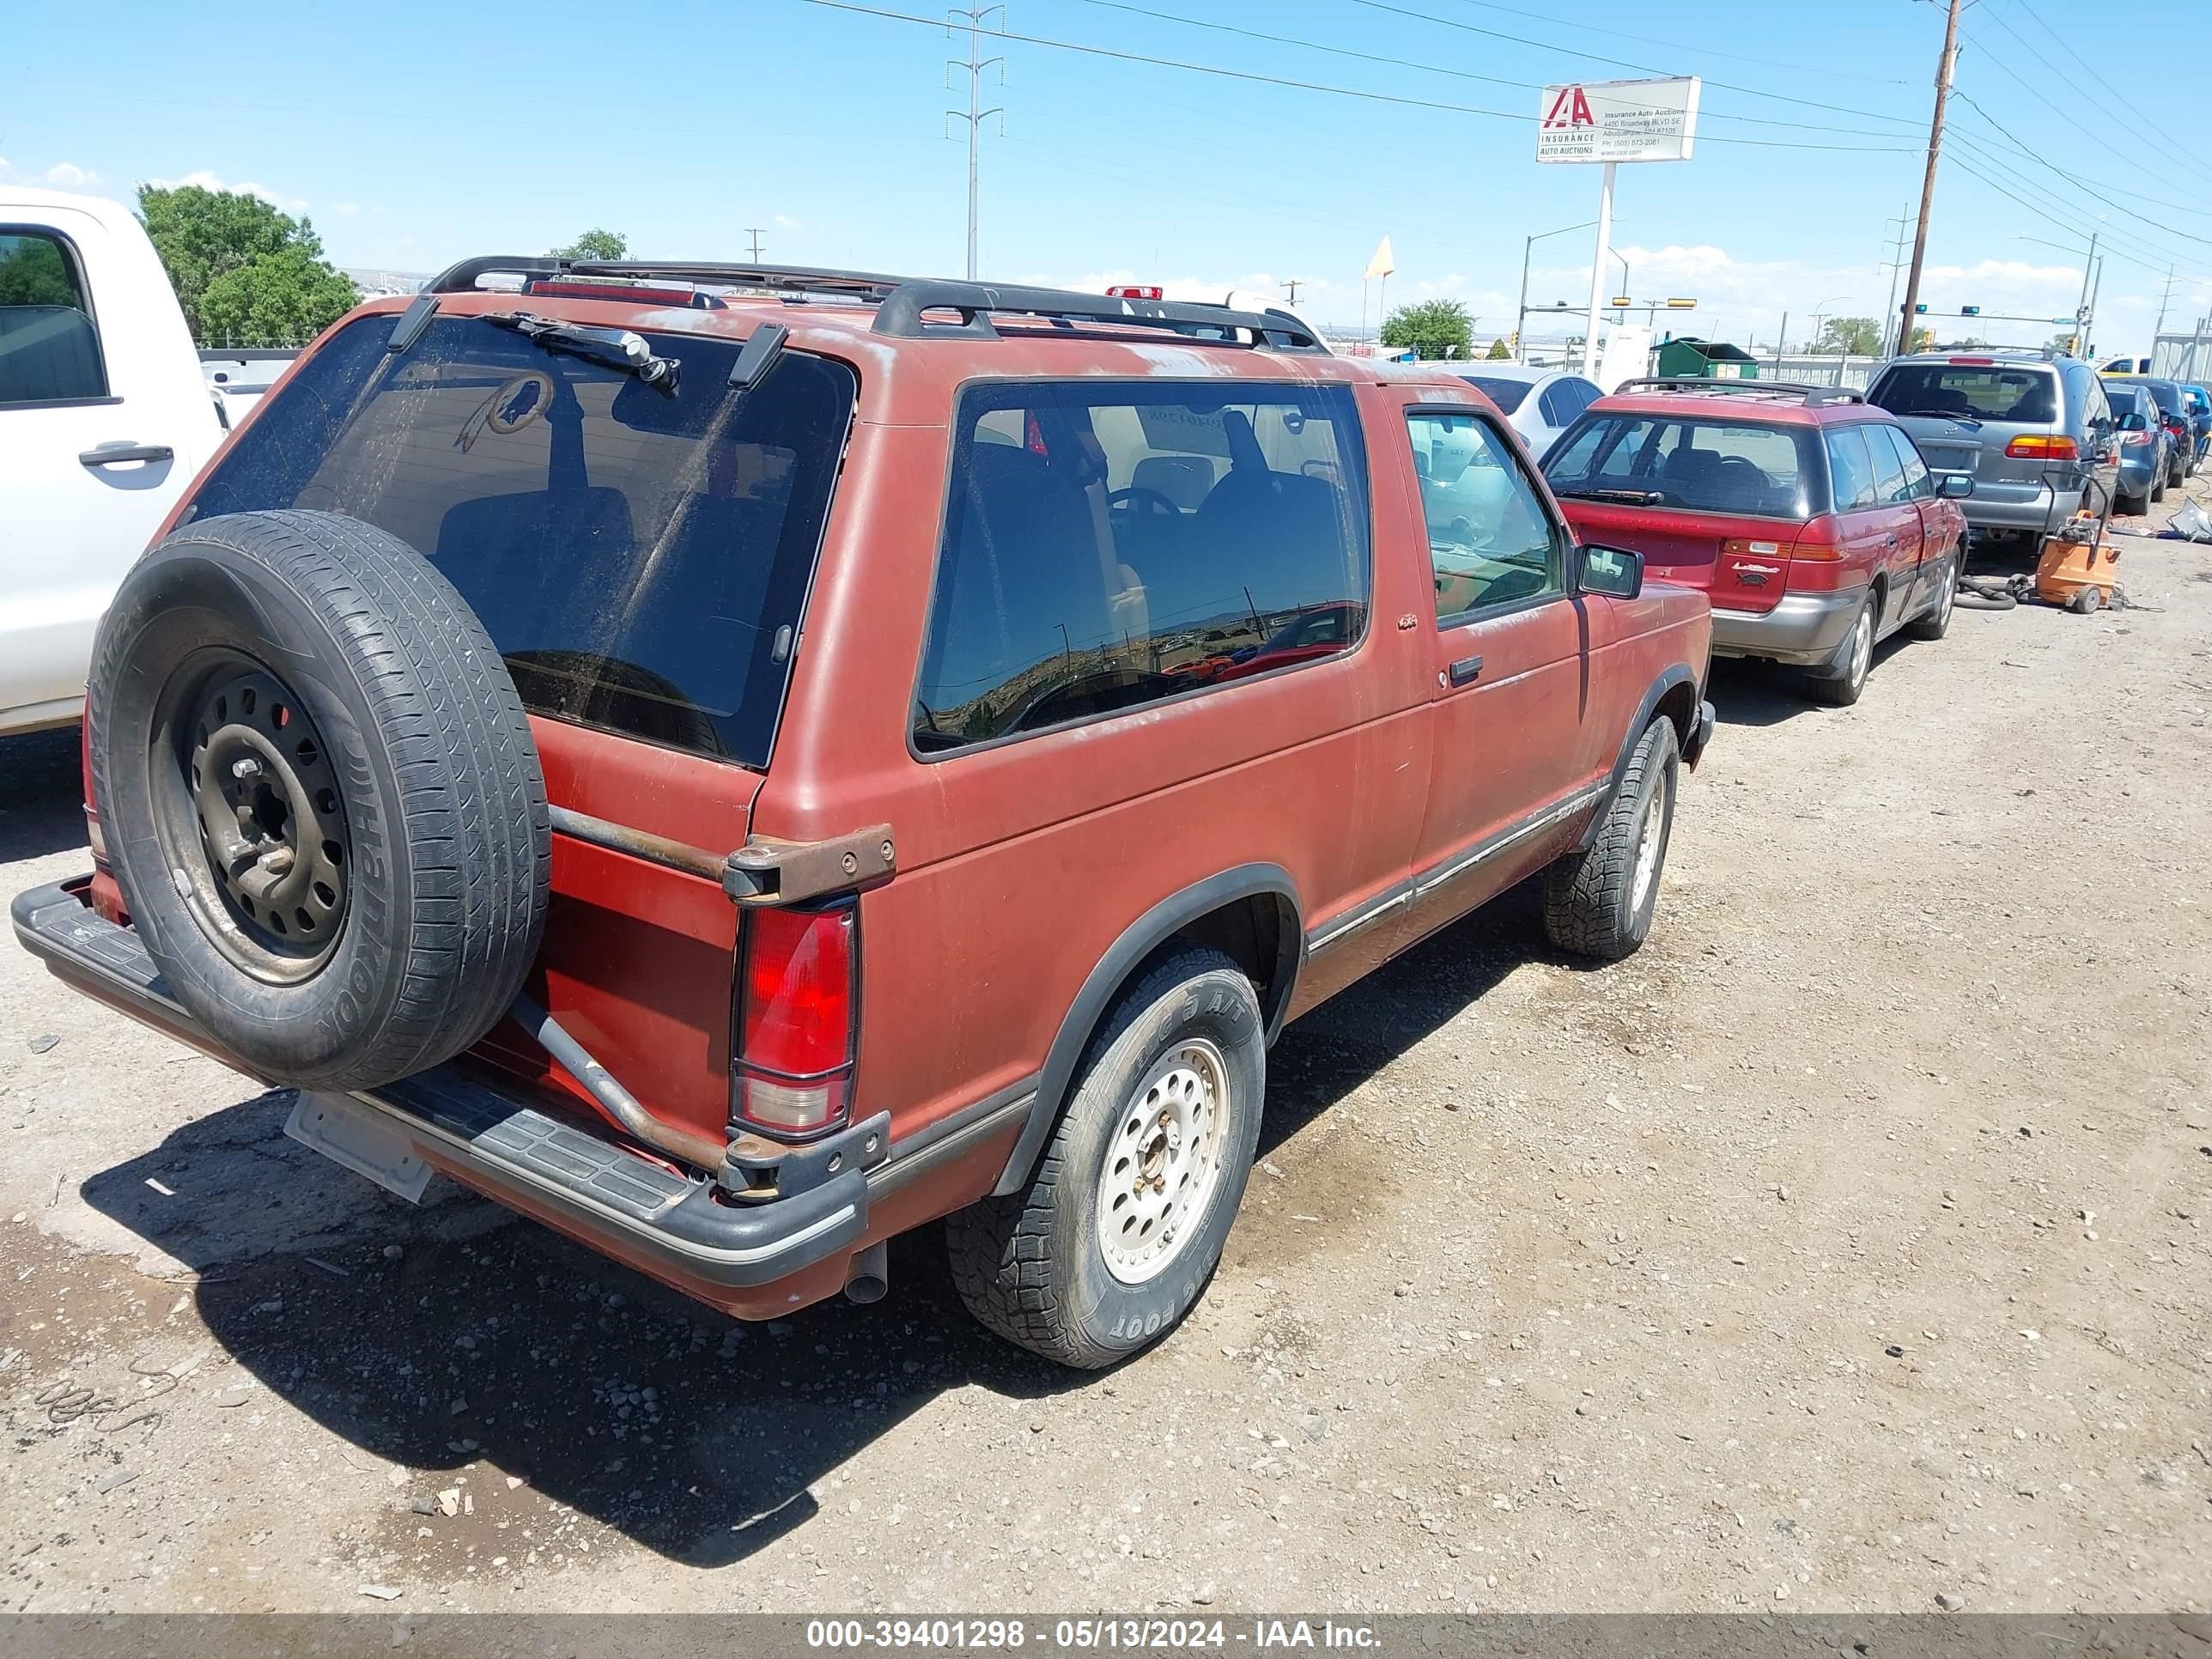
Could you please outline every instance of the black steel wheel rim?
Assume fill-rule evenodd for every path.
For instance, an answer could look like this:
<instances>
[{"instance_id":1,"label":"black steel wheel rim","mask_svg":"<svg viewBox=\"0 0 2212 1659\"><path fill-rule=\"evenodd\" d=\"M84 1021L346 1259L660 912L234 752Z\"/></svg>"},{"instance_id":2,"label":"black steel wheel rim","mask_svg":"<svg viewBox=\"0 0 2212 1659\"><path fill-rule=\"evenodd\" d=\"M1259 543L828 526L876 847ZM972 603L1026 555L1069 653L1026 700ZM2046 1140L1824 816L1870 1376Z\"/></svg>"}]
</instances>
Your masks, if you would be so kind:
<instances>
[{"instance_id":1,"label":"black steel wheel rim","mask_svg":"<svg viewBox=\"0 0 2212 1659\"><path fill-rule=\"evenodd\" d=\"M352 851L338 775L322 733L297 694L264 665L228 650L179 667L157 702L154 734L155 823L170 877L209 940L237 966L265 982L292 983L310 977L327 963L342 933L349 896Z\"/></svg>"}]
</instances>

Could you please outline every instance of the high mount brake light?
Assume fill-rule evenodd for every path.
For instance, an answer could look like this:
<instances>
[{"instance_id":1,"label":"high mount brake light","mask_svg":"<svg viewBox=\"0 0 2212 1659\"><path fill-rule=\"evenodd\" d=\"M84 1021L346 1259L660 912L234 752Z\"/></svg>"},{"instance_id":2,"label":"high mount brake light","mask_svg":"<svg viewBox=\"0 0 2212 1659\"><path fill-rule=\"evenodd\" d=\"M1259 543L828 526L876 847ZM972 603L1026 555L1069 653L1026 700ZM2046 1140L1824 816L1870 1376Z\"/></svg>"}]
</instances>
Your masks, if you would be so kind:
<instances>
[{"instance_id":1,"label":"high mount brake light","mask_svg":"<svg viewBox=\"0 0 2212 1659\"><path fill-rule=\"evenodd\" d=\"M840 1127L849 1118L854 1049L858 951L856 906L846 903L819 909L763 908L746 912L735 993L732 1107L738 1126L782 1139L806 1140Z\"/></svg>"},{"instance_id":2,"label":"high mount brake light","mask_svg":"<svg viewBox=\"0 0 2212 1659\"><path fill-rule=\"evenodd\" d=\"M530 296L603 300L628 304L657 304L702 309L722 308L719 301L704 292L690 289L653 287L616 280L600 281L565 281L535 277L526 283L522 292Z\"/></svg>"},{"instance_id":3,"label":"high mount brake light","mask_svg":"<svg viewBox=\"0 0 2212 1659\"><path fill-rule=\"evenodd\" d=\"M1116 285L1107 288L1107 297L1117 299L1158 301L1164 298L1164 289L1157 285Z\"/></svg>"}]
</instances>

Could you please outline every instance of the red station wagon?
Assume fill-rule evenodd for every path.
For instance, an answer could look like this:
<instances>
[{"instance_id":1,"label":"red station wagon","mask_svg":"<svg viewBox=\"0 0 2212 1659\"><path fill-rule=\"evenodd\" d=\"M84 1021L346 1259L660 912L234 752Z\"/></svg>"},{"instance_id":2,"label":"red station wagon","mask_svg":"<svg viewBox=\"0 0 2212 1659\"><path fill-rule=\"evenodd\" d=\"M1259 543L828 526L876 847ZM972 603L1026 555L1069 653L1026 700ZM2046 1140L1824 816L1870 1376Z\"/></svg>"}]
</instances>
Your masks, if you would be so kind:
<instances>
[{"instance_id":1,"label":"red station wagon","mask_svg":"<svg viewBox=\"0 0 2212 1659\"><path fill-rule=\"evenodd\" d=\"M1707 591L1712 608L1714 653L1766 659L1805 668L1808 690L1821 701L1847 706L1862 693L1877 641L1901 628L1915 639L1938 640L1948 629L1965 544L1966 521L1954 498L1972 495L1971 475L1931 473L1905 429L1852 392L1776 383L1677 379L1630 381L1592 406L1547 453L1546 477L1580 535L1643 552L1651 575Z\"/></svg>"},{"instance_id":2,"label":"red station wagon","mask_svg":"<svg viewBox=\"0 0 2212 1659\"><path fill-rule=\"evenodd\" d=\"M86 739L93 871L15 900L17 935L70 984L299 1097L288 1132L404 1194L440 1171L707 1303L750 1319L885 1288L885 1239L944 1217L960 1292L993 1330L1070 1365L1110 1364L1172 1328L1215 1269L1257 1145L1268 1046L1285 1022L1510 884L1535 875L1559 947L1603 960L1635 950L1651 926L1680 775L1711 736L1705 599L1643 579L1635 552L1578 544L1498 411L1462 379L1332 356L1288 313L831 272L499 258L458 265L413 301L368 304L319 339L228 442L124 584L100 631Z\"/></svg>"}]
</instances>

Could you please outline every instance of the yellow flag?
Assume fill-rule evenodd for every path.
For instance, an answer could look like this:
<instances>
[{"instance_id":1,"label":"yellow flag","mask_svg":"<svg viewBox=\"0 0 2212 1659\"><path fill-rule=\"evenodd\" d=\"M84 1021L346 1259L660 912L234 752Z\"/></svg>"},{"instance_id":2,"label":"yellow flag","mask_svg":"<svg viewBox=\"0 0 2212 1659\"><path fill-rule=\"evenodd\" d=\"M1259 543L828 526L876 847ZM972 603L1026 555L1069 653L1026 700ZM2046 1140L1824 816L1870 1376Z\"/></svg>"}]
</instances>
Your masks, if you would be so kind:
<instances>
[{"instance_id":1,"label":"yellow flag","mask_svg":"<svg viewBox=\"0 0 2212 1659\"><path fill-rule=\"evenodd\" d=\"M1389 236L1385 234L1382 239L1364 272L1366 278L1386 277L1395 272L1395 260Z\"/></svg>"}]
</instances>

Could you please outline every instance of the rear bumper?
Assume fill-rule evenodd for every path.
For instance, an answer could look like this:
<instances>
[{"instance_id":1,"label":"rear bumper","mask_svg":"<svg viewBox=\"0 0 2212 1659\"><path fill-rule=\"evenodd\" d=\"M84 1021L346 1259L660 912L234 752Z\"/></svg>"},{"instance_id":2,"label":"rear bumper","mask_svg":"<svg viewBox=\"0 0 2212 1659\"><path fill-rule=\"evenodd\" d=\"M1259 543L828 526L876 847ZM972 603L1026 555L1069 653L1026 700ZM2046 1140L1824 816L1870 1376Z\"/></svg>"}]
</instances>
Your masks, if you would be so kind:
<instances>
[{"instance_id":1,"label":"rear bumper","mask_svg":"<svg viewBox=\"0 0 2212 1659\"><path fill-rule=\"evenodd\" d=\"M1784 594L1771 611L1756 613L1716 607L1712 611L1712 653L1717 655L1762 658L1798 665L1817 665L1833 655L1865 601L1864 586L1829 592Z\"/></svg>"},{"instance_id":2,"label":"rear bumper","mask_svg":"<svg viewBox=\"0 0 2212 1659\"><path fill-rule=\"evenodd\" d=\"M1978 483L1975 494L1959 501L1970 529L2046 534L2057 529L2070 516L2080 500L2082 485L2076 483L2071 495L2059 493L2046 485L2010 485Z\"/></svg>"},{"instance_id":3,"label":"rear bumper","mask_svg":"<svg viewBox=\"0 0 2212 1659\"><path fill-rule=\"evenodd\" d=\"M763 1202L732 1203L707 1178L686 1176L631 1153L622 1143L537 1108L525 1091L490 1073L453 1063L351 1097L388 1119L430 1164L471 1186L666 1283L736 1312L781 1312L786 1298L765 1304L742 1292L786 1280L852 1248L867 1233L871 1196L1015 1128L1028 1102L1000 1103L929 1134L927 1148L890 1149L887 1119L880 1116L845 1133L854 1143L836 1173L827 1173L833 1142L807 1149L811 1184ZM10 906L17 940L71 987L222 1059L216 1041L172 996L136 933L101 919L87 903L88 877L20 893Z\"/></svg>"}]
</instances>

